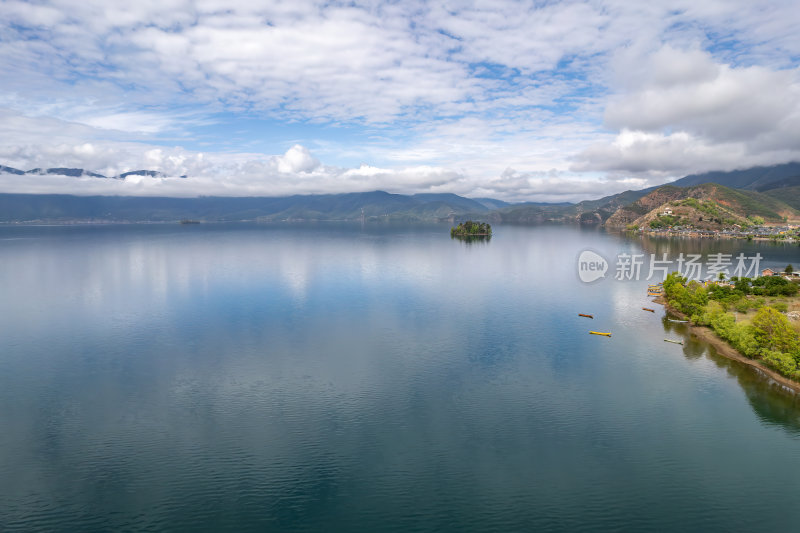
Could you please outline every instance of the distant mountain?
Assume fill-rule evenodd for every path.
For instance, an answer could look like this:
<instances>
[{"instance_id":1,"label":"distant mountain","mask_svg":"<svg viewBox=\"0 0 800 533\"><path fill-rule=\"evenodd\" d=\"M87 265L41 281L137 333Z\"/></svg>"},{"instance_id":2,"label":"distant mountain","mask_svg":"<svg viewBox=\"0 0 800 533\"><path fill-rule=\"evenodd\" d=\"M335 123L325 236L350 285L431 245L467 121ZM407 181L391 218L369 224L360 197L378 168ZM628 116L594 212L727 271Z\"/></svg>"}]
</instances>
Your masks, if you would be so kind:
<instances>
[{"instance_id":1,"label":"distant mountain","mask_svg":"<svg viewBox=\"0 0 800 533\"><path fill-rule=\"evenodd\" d=\"M695 199L709 212L716 208L720 216L712 217L712 225L733 221L743 221L752 216L762 217L768 222L780 222L784 217L795 218L800 208L800 162L728 172L713 172L687 176L667 185L636 191L627 191L598 199L574 203L510 203L490 198L471 199L456 195L427 193L410 195L393 194L382 191L343 194L229 198L224 197L184 198L116 197L83 197L64 195L0 195L0 221L172 221L184 219L211 221L255 220L439 220L462 221L469 218L500 223L575 223L618 227L649 220L653 212L673 202ZM57 174L77 177L82 176L111 179L97 173L71 168L53 168L24 171L0 165L0 172L11 174ZM124 179L134 176L158 178L165 174L151 170L138 170L120 174L112 179ZM700 216L692 202L684 203L687 218L700 222ZM708 225L707 216L701 221Z\"/></svg>"},{"instance_id":2,"label":"distant mountain","mask_svg":"<svg viewBox=\"0 0 800 533\"><path fill-rule=\"evenodd\" d=\"M138 170L127 172L114 176L105 176L105 175L79 168L67 168L63 167L47 168L37 168L24 171L11 167L0 165L0 173L20 175L30 174L33 175L59 175L73 177L79 177L84 176L109 179L124 179L129 176L144 176L158 178L168 177L161 172L150 170ZM181 178L187 178L184 174Z\"/></svg>"},{"instance_id":3,"label":"distant mountain","mask_svg":"<svg viewBox=\"0 0 800 533\"><path fill-rule=\"evenodd\" d=\"M772 189L764 192L765 195L787 204L797 210L800 210L800 184L796 186L777 188Z\"/></svg>"},{"instance_id":4,"label":"distant mountain","mask_svg":"<svg viewBox=\"0 0 800 533\"><path fill-rule=\"evenodd\" d=\"M484 203L471 199L448 193L423 193L411 195L412 198L422 203L435 202L444 202L447 206L456 207L463 211L482 212L490 209Z\"/></svg>"},{"instance_id":5,"label":"distant mountain","mask_svg":"<svg viewBox=\"0 0 800 533\"><path fill-rule=\"evenodd\" d=\"M634 223L639 219L654 210L671 201L687 198L686 189L670 185L665 185L654 189L632 202L621 206L606 220L606 225L613 227L624 227Z\"/></svg>"},{"instance_id":6,"label":"distant mountain","mask_svg":"<svg viewBox=\"0 0 800 533\"><path fill-rule=\"evenodd\" d=\"M76 177L87 176L101 178L106 178L106 176L96 173L84 170L85 169L67 168L50 168L46 169L36 168L24 172L24 174L51 175L60 175Z\"/></svg>"},{"instance_id":7,"label":"distant mountain","mask_svg":"<svg viewBox=\"0 0 800 533\"><path fill-rule=\"evenodd\" d=\"M138 176L157 177L165 177L165 175L159 171L145 170L138 170L122 173L118 177L123 179L128 176L132 176L134 175Z\"/></svg>"},{"instance_id":8,"label":"distant mountain","mask_svg":"<svg viewBox=\"0 0 800 533\"><path fill-rule=\"evenodd\" d=\"M114 177L120 179L124 179L130 176L141 176L157 178L165 178L169 176L159 171L147 170L137 170L123 173ZM180 178L187 178L187 175L181 175Z\"/></svg>"},{"instance_id":9,"label":"distant mountain","mask_svg":"<svg viewBox=\"0 0 800 533\"><path fill-rule=\"evenodd\" d=\"M575 223L579 221L580 210L576 205L566 204L520 204L518 205L513 205L490 212L489 217L491 222L501 223L524 224L553 223Z\"/></svg>"},{"instance_id":10,"label":"distant mountain","mask_svg":"<svg viewBox=\"0 0 800 533\"><path fill-rule=\"evenodd\" d=\"M800 186L800 175L785 178L762 185L757 186L754 190L759 192L763 192L781 190L797 186Z\"/></svg>"},{"instance_id":11,"label":"distant mountain","mask_svg":"<svg viewBox=\"0 0 800 533\"><path fill-rule=\"evenodd\" d=\"M800 163L793 162L784 164L762 167L755 167L747 169L726 172L718 171L692 175L673 181L670 185L681 187L693 186L708 183L716 183L731 188L763 191L780 186L779 183L800 177ZM800 184L795 181L795 185Z\"/></svg>"},{"instance_id":12,"label":"distant mountain","mask_svg":"<svg viewBox=\"0 0 800 533\"><path fill-rule=\"evenodd\" d=\"M27 172L20 170L11 167L0 165L0 173L3 173L19 175L23 175Z\"/></svg>"},{"instance_id":13,"label":"distant mountain","mask_svg":"<svg viewBox=\"0 0 800 533\"><path fill-rule=\"evenodd\" d=\"M621 207L630 204L645 195L647 191L626 191L621 193L604 197L600 199L583 201L576 204L563 203L557 204L528 203L511 205L491 213L491 219L496 222L501 222L522 224L535 223L565 223L602 224Z\"/></svg>"},{"instance_id":14,"label":"distant mountain","mask_svg":"<svg viewBox=\"0 0 800 533\"><path fill-rule=\"evenodd\" d=\"M176 221L184 219L207 221L224 221L361 220L374 220L421 221L452 220L457 217L479 217L489 212L486 207L470 199L450 194L399 195L380 191L324 195L298 195L287 197L210 197L188 198L95 196L87 197L64 195L0 194L0 222L132 221Z\"/></svg>"},{"instance_id":15,"label":"distant mountain","mask_svg":"<svg viewBox=\"0 0 800 533\"><path fill-rule=\"evenodd\" d=\"M744 189L738 199L737 208L763 217L770 221L776 221L783 218L776 213L786 212L786 208L792 206L797 207L797 192L790 188L800 184L800 162L728 172L712 172L687 176L665 186L658 186L636 191L627 191L595 200L582 201L576 204L516 204L497 209L490 214L494 222L525 223L540 223L544 222L619 225L625 220L624 226L651 211L648 201L637 203L637 201L658 190L657 199L672 187L677 189L711 183L721 184L725 190ZM768 193L773 190L786 192L756 198L747 194L755 191ZM782 206L771 204L772 200L781 200L784 196L788 197ZM619 215L613 220L608 220L619 211ZM731 200L735 194L726 193Z\"/></svg>"},{"instance_id":16,"label":"distant mountain","mask_svg":"<svg viewBox=\"0 0 800 533\"><path fill-rule=\"evenodd\" d=\"M489 198L474 198L473 200L479 203L488 209L493 210L503 208L511 205L511 203L500 200Z\"/></svg>"},{"instance_id":17,"label":"distant mountain","mask_svg":"<svg viewBox=\"0 0 800 533\"><path fill-rule=\"evenodd\" d=\"M733 189L714 183L708 183L690 187L678 187L671 185L659 187L629 205L620 207L607 221L606 225L612 227L624 227L629 225L648 226L655 221L661 221L669 225L688 225L700 229L716 230L735 225L744 226L752 224L754 219L761 218L766 222L779 223L786 219L793 220L800 220L800 212L783 201L759 192L742 189ZM662 218L663 213L668 213L671 218Z\"/></svg>"}]
</instances>

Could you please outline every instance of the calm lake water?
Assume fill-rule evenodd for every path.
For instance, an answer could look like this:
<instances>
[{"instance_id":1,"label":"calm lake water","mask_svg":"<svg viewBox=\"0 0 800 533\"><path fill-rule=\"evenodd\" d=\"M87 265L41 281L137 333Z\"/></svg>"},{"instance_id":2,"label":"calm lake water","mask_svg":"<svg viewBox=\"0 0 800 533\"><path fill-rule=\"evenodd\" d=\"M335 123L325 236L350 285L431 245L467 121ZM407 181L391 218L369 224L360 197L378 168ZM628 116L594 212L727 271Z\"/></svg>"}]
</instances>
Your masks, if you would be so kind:
<instances>
[{"instance_id":1,"label":"calm lake water","mask_svg":"<svg viewBox=\"0 0 800 533\"><path fill-rule=\"evenodd\" d=\"M491 242L465 243L450 239L447 226L271 225L0 227L0 531L611 531L792 531L800 519L800 401L750 369L720 357L648 302L645 281L580 283L576 258L587 247L611 258L619 253L762 253L764 266L800 265L800 247L754 243L633 238L569 227L497 227ZM613 332L611 339L587 334L590 329ZM685 346L665 343L664 338L686 339Z\"/></svg>"}]
</instances>

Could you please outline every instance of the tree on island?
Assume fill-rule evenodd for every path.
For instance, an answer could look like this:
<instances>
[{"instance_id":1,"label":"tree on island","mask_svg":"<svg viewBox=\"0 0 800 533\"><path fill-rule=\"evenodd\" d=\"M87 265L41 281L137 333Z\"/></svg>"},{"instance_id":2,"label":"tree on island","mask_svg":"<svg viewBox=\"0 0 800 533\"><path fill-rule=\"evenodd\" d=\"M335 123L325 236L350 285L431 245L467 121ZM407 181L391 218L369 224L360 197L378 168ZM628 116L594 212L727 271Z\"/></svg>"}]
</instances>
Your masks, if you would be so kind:
<instances>
[{"instance_id":1,"label":"tree on island","mask_svg":"<svg viewBox=\"0 0 800 533\"><path fill-rule=\"evenodd\" d=\"M791 264L787 265L784 272L788 274L792 274L794 271L793 266L794 265Z\"/></svg>"},{"instance_id":2,"label":"tree on island","mask_svg":"<svg viewBox=\"0 0 800 533\"><path fill-rule=\"evenodd\" d=\"M488 223L476 222L469 220L462 223L455 227L451 227L451 237L490 237L492 233L491 227Z\"/></svg>"}]
</instances>

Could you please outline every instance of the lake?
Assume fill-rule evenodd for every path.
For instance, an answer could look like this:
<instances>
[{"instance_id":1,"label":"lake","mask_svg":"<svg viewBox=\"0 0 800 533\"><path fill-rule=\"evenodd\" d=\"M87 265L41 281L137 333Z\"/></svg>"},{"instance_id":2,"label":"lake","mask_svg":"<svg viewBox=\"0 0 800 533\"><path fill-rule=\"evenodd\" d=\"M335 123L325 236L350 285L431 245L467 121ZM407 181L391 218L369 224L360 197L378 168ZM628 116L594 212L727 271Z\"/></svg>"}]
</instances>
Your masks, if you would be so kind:
<instances>
[{"instance_id":1,"label":"lake","mask_svg":"<svg viewBox=\"0 0 800 533\"><path fill-rule=\"evenodd\" d=\"M646 298L647 279L615 281L613 261L605 279L585 284L578 278L577 257L586 248L610 259L618 254L761 253L763 267L800 263L800 247L767 243L641 238L561 226L495 227L492 240L467 243L449 238L449 225L172 225L0 227L0 530L5 531L687 531L790 531L800 521L800 401L753 370L719 356ZM612 337L593 336L588 330L612 332ZM663 342L665 338L686 340L683 346Z\"/></svg>"}]
</instances>

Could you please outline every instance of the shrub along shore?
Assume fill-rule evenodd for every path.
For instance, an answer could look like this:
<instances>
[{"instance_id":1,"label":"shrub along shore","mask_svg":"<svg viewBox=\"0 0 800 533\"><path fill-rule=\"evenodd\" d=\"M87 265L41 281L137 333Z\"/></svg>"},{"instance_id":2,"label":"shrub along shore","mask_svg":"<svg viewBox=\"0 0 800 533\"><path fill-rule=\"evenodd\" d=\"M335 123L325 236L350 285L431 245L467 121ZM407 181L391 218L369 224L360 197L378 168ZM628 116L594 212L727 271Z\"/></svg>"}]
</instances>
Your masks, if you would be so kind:
<instances>
[{"instance_id":1,"label":"shrub along shore","mask_svg":"<svg viewBox=\"0 0 800 533\"><path fill-rule=\"evenodd\" d=\"M797 284L780 277L733 278L728 282L706 286L695 281L688 281L677 273L671 273L664 282L664 303L670 309L688 318L693 326L709 328L747 361L760 368L794 390L800 392L800 338L799 325L792 323L784 313L791 307L800 307ZM724 355L731 356L726 350L720 350ZM699 335L707 340L709 335Z\"/></svg>"}]
</instances>

